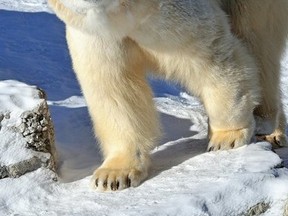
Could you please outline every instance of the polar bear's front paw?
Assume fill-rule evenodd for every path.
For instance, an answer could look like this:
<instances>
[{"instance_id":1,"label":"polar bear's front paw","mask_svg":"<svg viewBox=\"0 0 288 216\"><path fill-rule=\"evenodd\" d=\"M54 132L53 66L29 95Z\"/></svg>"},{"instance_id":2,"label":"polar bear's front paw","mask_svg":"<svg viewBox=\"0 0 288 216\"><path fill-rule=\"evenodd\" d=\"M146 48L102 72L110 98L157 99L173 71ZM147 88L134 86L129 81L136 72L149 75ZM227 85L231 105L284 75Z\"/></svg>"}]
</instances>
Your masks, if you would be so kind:
<instances>
[{"instance_id":1,"label":"polar bear's front paw","mask_svg":"<svg viewBox=\"0 0 288 216\"><path fill-rule=\"evenodd\" d=\"M104 168L100 168L95 171L91 180L91 187L99 191L113 191L122 190L129 187L134 187L138 186L141 182L147 175L140 171L135 169L114 169Z\"/></svg>"},{"instance_id":2,"label":"polar bear's front paw","mask_svg":"<svg viewBox=\"0 0 288 216\"><path fill-rule=\"evenodd\" d=\"M252 132L251 129L246 128L237 130L215 131L211 132L211 136L209 144L207 150L210 151L225 150L237 148L247 144L250 141Z\"/></svg>"},{"instance_id":3,"label":"polar bear's front paw","mask_svg":"<svg viewBox=\"0 0 288 216\"><path fill-rule=\"evenodd\" d=\"M91 187L99 191L111 191L122 190L129 187L135 187L139 185L148 175L148 171L149 159L147 158L140 161L139 158L121 157L110 159L106 159L104 162L94 173L91 180Z\"/></svg>"}]
</instances>

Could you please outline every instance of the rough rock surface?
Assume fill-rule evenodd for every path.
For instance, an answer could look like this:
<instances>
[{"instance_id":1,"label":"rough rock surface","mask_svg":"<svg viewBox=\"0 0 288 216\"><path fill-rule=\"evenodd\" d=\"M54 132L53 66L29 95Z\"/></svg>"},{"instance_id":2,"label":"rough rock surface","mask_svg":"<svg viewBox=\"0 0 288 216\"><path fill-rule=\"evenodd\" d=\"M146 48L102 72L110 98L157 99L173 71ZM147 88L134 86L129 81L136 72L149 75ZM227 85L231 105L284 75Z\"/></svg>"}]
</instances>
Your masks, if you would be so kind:
<instances>
[{"instance_id":1,"label":"rough rock surface","mask_svg":"<svg viewBox=\"0 0 288 216\"><path fill-rule=\"evenodd\" d=\"M283 216L288 216L288 200L287 198L286 205L284 207L284 211Z\"/></svg>"},{"instance_id":2,"label":"rough rock surface","mask_svg":"<svg viewBox=\"0 0 288 216\"><path fill-rule=\"evenodd\" d=\"M245 216L259 216L267 211L270 207L269 203L268 203L263 202L259 203L253 206L245 213L242 214Z\"/></svg>"},{"instance_id":3,"label":"rough rock surface","mask_svg":"<svg viewBox=\"0 0 288 216\"><path fill-rule=\"evenodd\" d=\"M35 170L41 167L45 167L54 171L56 170L56 152L54 140L54 130L44 91L38 88L14 81L2 81L0 84L0 179L8 177L16 178L24 174Z\"/></svg>"},{"instance_id":4,"label":"rough rock surface","mask_svg":"<svg viewBox=\"0 0 288 216\"><path fill-rule=\"evenodd\" d=\"M36 110L24 112L21 116L22 123L18 127L18 131L22 134L25 139L27 144L26 147L35 151L40 152L50 153L52 155L51 160L47 161L47 167L51 169L55 169L55 163L56 153L54 141L54 130L52 122L46 101L43 101L36 109Z\"/></svg>"}]
</instances>

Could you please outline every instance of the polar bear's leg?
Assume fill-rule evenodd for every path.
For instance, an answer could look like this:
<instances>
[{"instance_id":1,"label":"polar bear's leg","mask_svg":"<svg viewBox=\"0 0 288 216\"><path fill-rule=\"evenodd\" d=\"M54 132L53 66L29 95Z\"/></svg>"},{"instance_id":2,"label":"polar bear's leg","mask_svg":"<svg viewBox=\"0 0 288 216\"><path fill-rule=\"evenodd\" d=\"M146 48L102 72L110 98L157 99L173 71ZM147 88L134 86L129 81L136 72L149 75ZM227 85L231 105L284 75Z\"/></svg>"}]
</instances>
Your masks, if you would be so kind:
<instances>
[{"instance_id":1,"label":"polar bear's leg","mask_svg":"<svg viewBox=\"0 0 288 216\"><path fill-rule=\"evenodd\" d=\"M286 124L285 119L285 115L283 115L283 111L281 99L280 80L280 68L281 54L285 43L283 43L284 35L281 36L267 35L264 29L259 29L256 34L260 41L265 41L267 43L251 42L248 37L251 35L247 35L247 39L247 43L254 55L258 61L258 65L260 73L260 84L262 88L262 95L260 103L256 108L254 112L257 122L257 126L256 135L267 135L267 140L275 146L284 146L287 142L285 138L285 126ZM274 41L273 44L267 42L268 41ZM282 43L280 43L279 38L282 38Z\"/></svg>"},{"instance_id":2,"label":"polar bear's leg","mask_svg":"<svg viewBox=\"0 0 288 216\"><path fill-rule=\"evenodd\" d=\"M209 137L210 139L208 147L209 151L221 150L225 150L239 147L250 143L251 138L253 134L255 126L253 115L253 102L242 94L243 98L239 100L239 104L237 101L238 99L233 98L228 95L225 95L225 91L217 90L213 89L209 96L204 99L205 106L209 117ZM244 104L245 103L249 104L246 108Z\"/></svg>"},{"instance_id":3,"label":"polar bear's leg","mask_svg":"<svg viewBox=\"0 0 288 216\"><path fill-rule=\"evenodd\" d=\"M209 71L211 76L203 84L201 96L209 118L209 132L210 140L208 150L222 150L236 148L249 143L254 132L255 124L253 113L254 108L258 104L260 92L257 69L252 58L251 59L245 48L240 44L232 48L233 49L232 58L225 63L219 62L216 68L211 67Z\"/></svg>"},{"instance_id":4,"label":"polar bear's leg","mask_svg":"<svg viewBox=\"0 0 288 216\"><path fill-rule=\"evenodd\" d=\"M286 125L287 127L286 118L283 108L283 105L281 105L279 114L278 119L277 126L274 132L270 135L266 136L266 140L270 142L275 148L280 147L287 146L288 144L286 132Z\"/></svg>"},{"instance_id":5,"label":"polar bear's leg","mask_svg":"<svg viewBox=\"0 0 288 216\"><path fill-rule=\"evenodd\" d=\"M229 83L225 88L221 83L220 86L214 86L210 89L205 87L205 92L202 98L209 118L209 137L210 139L208 149L210 151L221 150L225 150L239 147L246 144L250 143L250 140L253 134L255 125L253 115L253 109L255 105L255 101L250 97L249 93L229 87Z\"/></svg>"},{"instance_id":6,"label":"polar bear's leg","mask_svg":"<svg viewBox=\"0 0 288 216\"><path fill-rule=\"evenodd\" d=\"M155 110L152 98L152 93L145 77L144 69L145 63L144 64L145 57L140 48L131 39L124 39L120 42L110 41L105 41L105 39L100 39L92 35L87 35L77 30L68 27L67 32L67 38L75 70L87 102L89 111L93 121L97 137L99 138L104 157L104 162L94 173L92 179L92 186L100 190L119 190L131 186L137 186L148 174L149 158L149 154L160 132L157 119L157 114Z\"/></svg>"},{"instance_id":7,"label":"polar bear's leg","mask_svg":"<svg viewBox=\"0 0 288 216\"><path fill-rule=\"evenodd\" d=\"M86 16L78 14L72 11L63 5L60 0L48 0L48 3L51 8L52 8L62 21L64 21L66 24L79 28L82 26Z\"/></svg>"},{"instance_id":8,"label":"polar bear's leg","mask_svg":"<svg viewBox=\"0 0 288 216\"><path fill-rule=\"evenodd\" d=\"M209 150L229 149L236 148L249 143L254 132L255 124L253 111L259 102L260 94L259 74L254 60L240 41L234 37L227 31L222 31L224 35L217 40L209 49L208 53L204 44L202 49L198 46L197 54L191 55L168 55L153 53L159 60L159 67L166 75L169 78L177 80L195 95L200 97L204 105L209 118L210 137Z\"/></svg>"},{"instance_id":9,"label":"polar bear's leg","mask_svg":"<svg viewBox=\"0 0 288 216\"><path fill-rule=\"evenodd\" d=\"M273 133L269 135L258 136L258 139L261 140L265 140L269 142L273 145L274 148L278 148L280 147L287 146L287 137L285 131L286 133L286 117L283 109L283 105L281 103L277 124L277 126Z\"/></svg>"},{"instance_id":10,"label":"polar bear's leg","mask_svg":"<svg viewBox=\"0 0 288 216\"><path fill-rule=\"evenodd\" d=\"M288 2L285 0L272 1L268 0L257 1L253 0L248 0L244 2L246 3L234 1L221 1L229 3L229 9L224 11L229 14L232 30L246 45L256 59L260 74L260 84L262 88L262 99L259 106L256 109L254 113L260 124L257 124L257 133L270 142L275 145L283 146L287 144L286 136L285 133L286 121L281 102L280 93L280 67L281 55L284 49L288 32L288 22L287 18L288 8Z\"/></svg>"}]
</instances>

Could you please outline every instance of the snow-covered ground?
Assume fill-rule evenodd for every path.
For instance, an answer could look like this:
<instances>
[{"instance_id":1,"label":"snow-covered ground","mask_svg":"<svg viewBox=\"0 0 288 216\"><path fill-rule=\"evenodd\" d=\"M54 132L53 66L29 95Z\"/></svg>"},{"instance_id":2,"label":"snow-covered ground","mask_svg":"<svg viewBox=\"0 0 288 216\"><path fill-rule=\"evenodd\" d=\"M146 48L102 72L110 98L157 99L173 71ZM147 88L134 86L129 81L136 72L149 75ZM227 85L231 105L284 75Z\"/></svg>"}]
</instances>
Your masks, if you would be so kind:
<instances>
[{"instance_id":1,"label":"snow-covered ground","mask_svg":"<svg viewBox=\"0 0 288 216\"><path fill-rule=\"evenodd\" d=\"M101 162L101 156L92 132L91 124L85 103L74 74L71 69L71 64L65 41L63 24L51 13L47 13L46 0L0 0L0 16L0 80L12 79L41 87L46 91L56 130L56 142L59 155L59 172L60 178L58 182L53 181L53 173L43 168L16 179L0 179L0 215L190 215L197 215L228 216L245 214L250 207L260 203L267 207L266 216L279 216L283 214L283 208L288 199L288 169L280 168L281 159L270 150L270 145L264 142L249 145L235 150L206 153L207 142L206 135L206 118L202 107L197 100L186 93L179 86L152 79L150 81L155 93L155 103L159 111L165 134L158 147L152 152L153 166L149 179L137 188L131 188L117 193L99 193L92 190L87 186L92 172ZM288 92L288 54L283 59L283 92ZM286 147L277 151L288 168L288 151ZM283 98L287 115L288 95L284 94ZM1 88L0 99L3 98L3 88ZM19 11L27 11L36 13L24 13Z\"/></svg>"},{"instance_id":2,"label":"snow-covered ground","mask_svg":"<svg viewBox=\"0 0 288 216\"><path fill-rule=\"evenodd\" d=\"M48 6L47 4L47 0L1 0L0 3L0 9L7 10L21 11L30 12L41 12L43 11L48 12L52 12Z\"/></svg>"}]
</instances>

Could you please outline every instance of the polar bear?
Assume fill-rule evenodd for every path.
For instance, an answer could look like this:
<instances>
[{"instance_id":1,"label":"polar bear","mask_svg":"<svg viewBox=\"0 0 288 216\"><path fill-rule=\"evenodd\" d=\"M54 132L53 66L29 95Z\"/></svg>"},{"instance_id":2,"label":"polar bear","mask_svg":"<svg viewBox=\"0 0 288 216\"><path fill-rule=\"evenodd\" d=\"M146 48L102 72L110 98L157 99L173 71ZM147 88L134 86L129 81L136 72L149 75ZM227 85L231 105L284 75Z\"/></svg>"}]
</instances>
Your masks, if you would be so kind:
<instances>
[{"instance_id":1,"label":"polar bear","mask_svg":"<svg viewBox=\"0 0 288 216\"><path fill-rule=\"evenodd\" d=\"M100 141L104 159L103 164L94 172L91 183L93 187L101 191L112 190L119 190L132 186L137 186L147 177L150 161L149 152L155 145L160 134L158 119L152 99L153 95L146 79L146 71L153 71L158 75L177 81L198 97L203 103L209 118L209 139L208 150L222 150L240 147L250 142L255 130L255 118L266 125L266 131L257 133L261 139L266 139L275 144L283 146L286 142L285 130L286 122L280 100L279 78L280 58L284 47L288 24L287 18L288 10L288 0L280 0L150 0L49 0L50 5L60 19L66 23L67 40L74 68L84 94L97 136Z\"/></svg>"}]
</instances>

